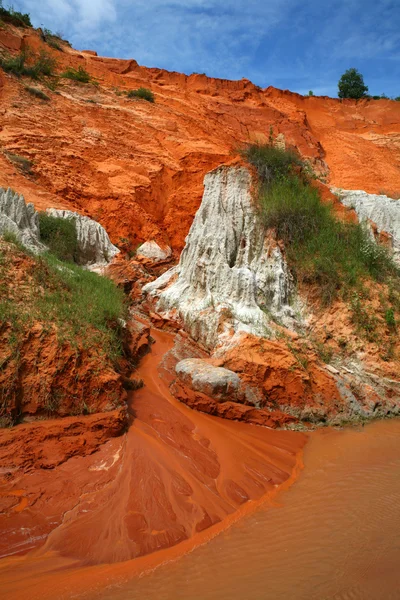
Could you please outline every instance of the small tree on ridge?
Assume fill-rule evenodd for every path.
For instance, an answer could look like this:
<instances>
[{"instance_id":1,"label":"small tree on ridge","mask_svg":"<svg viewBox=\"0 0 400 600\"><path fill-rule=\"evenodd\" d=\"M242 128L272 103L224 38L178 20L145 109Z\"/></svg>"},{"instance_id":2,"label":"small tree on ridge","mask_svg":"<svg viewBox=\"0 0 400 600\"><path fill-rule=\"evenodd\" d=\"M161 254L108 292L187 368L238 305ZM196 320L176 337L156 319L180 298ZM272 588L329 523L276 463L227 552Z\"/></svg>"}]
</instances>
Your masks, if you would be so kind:
<instances>
[{"instance_id":1,"label":"small tree on ridge","mask_svg":"<svg viewBox=\"0 0 400 600\"><path fill-rule=\"evenodd\" d=\"M368 87L364 83L363 77L356 68L350 68L342 75L338 83L338 94L339 98L350 98L357 99L362 98L366 96L368 91Z\"/></svg>"}]
</instances>

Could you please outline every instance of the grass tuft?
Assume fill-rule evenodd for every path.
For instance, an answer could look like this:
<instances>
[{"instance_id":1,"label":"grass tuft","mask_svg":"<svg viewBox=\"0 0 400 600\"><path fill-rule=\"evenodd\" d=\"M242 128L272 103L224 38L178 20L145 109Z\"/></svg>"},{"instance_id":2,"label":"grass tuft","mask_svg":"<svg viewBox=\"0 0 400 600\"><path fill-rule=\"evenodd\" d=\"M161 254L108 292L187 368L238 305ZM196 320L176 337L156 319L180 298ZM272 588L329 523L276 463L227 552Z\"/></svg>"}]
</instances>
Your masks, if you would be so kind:
<instances>
[{"instance_id":1,"label":"grass tuft","mask_svg":"<svg viewBox=\"0 0 400 600\"><path fill-rule=\"evenodd\" d=\"M32 169L33 163L28 159L19 155L15 154L5 151L6 157L25 175L32 175L33 173Z\"/></svg>"},{"instance_id":2,"label":"grass tuft","mask_svg":"<svg viewBox=\"0 0 400 600\"><path fill-rule=\"evenodd\" d=\"M60 76L62 78L68 79L76 81L83 83L91 83L96 84L97 80L90 75L81 65L78 69L72 67L68 67Z\"/></svg>"},{"instance_id":3,"label":"grass tuft","mask_svg":"<svg viewBox=\"0 0 400 600\"><path fill-rule=\"evenodd\" d=\"M41 241L48 247L50 252L56 256L60 260L68 262L75 262L78 246L76 224L74 220L59 218L51 216L44 212L39 212L39 225Z\"/></svg>"},{"instance_id":4,"label":"grass tuft","mask_svg":"<svg viewBox=\"0 0 400 600\"><path fill-rule=\"evenodd\" d=\"M29 27L33 27L30 19L30 15L27 13L23 13L14 10L12 6L7 9L3 7L3 0L0 0L0 19L5 22L9 23L18 27L22 27L24 28Z\"/></svg>"},{"instance_id":5,"label":"grass tuft","mask_svg":"<svg viewBox=\"0 0 400 600\"><path fill-rule=\"evenodd\" d=\"M278 238L284 241L289 265L298 281L318 285L322 305L329 305L338 296L339 292L346 294L352 288L357 288L365 278L379 282L389 282L393 277L398 279L400 274L387 249L374 241L366 227L362 224L346 223L337 220L333 210L333 206L322 202L318 190L311 186L302 169L302 160L292 151L287 151L268 145L256 145L249 145L242 153L256 169L260 182L258 196L261 217L266 227L275 229Z\"/></svg>"},{"instance_id":6,"label":"grass tuft","mask_svg":"<svg viewBox=\"0 0 400 600\"><path fill-rule=\"evenodd\" d=\"M155 102L155 98L153 92L149 89L142 87L139 88L134 90L130 90L127 94L127 98L139 98L147 101L153 103Z\"/></svg>"},{"instance_id":7,"label":"grass tuft","mask_svg":"<svg viewBox=\"0 0 400 600\"><path fill-rule=\"evenodd\" d=\"M53 57L43 50L42 50L34 61L30 51L22 51L16 56L6 55L0 59L0 66L8 73L14 74L18 77L26 76L32 78L30 79L38 80L44 77L54 77L57 63Z\"/></svg>"}]
</instances>

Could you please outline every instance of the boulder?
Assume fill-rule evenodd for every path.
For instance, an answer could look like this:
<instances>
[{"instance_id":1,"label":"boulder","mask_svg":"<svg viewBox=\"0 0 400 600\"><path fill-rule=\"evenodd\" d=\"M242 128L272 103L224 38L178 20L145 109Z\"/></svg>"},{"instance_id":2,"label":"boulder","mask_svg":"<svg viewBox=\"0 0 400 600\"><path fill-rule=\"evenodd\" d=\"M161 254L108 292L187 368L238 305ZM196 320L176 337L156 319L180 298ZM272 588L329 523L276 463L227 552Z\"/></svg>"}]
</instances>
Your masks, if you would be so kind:
<instances>
[{"instance_id":1,"label":"boulder","mask_svg":"<svg viewBox=\"0 0 400 600\"><path fill-rule=\"evenodd\" d=\"M223 401L228 400L237 401L239 395L244 396L241 392L241 381L238 375L232 371L221 367L215 367L202 359L196 358L189 358L181 361L176 365L176 373L179 379L187 386L193 390L199 392L219 401Z\"/></svg>"},{"instance_id":2,"label":"boulder","mask_svg":"<svg viewBox=\"0 0 400 600\"><path fill-rule=\"evenodd\" d=\"M138 259L147 259L153 262L160 262L166 260L170 257L172 253L171 248L167 246L163 249L154 240L150 240L141 245L138 249L136 255Z\"/></svg>"}]
</instances>

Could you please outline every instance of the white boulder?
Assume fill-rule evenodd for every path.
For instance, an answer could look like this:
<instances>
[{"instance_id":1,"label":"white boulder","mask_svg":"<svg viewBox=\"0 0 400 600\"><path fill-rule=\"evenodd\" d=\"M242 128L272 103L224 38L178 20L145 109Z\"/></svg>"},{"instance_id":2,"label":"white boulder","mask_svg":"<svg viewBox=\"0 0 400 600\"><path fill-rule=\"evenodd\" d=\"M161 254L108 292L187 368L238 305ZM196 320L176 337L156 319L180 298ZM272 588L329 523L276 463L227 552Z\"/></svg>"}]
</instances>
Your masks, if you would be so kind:
<instances>
[{"instance_id":1,"label":"white boulder","mask_svg":"<svg viewBox=\"0 0 400 600\"><path fill-rule=\"evenodd\" d=\"M153 240L149 240L142 244L137 250L136 255L138 259L142 258L150 260L154 262L159 262L163 261L167 259L171 256L172 252L168 246L163 249Z\"/></svg>"}]
</instances>

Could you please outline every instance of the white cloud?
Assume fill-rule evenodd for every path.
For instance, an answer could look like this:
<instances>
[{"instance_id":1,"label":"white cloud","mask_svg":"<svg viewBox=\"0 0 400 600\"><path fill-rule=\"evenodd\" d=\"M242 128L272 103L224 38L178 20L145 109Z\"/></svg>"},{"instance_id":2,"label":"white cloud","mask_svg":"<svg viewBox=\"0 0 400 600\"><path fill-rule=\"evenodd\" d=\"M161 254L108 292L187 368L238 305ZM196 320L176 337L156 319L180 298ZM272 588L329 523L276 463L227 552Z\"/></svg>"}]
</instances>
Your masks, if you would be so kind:
<instances>
[{"instance_id":1,"label":"white cloud","mask_svg":"<svg viewBox=\"0 0 400 600\"><path fill-rule=\"evenodd\" d=\"M391 71L392 86L397 88L400 47L400 5L398 0L336 0L332 2L317 0L199 0L14 0L15 8L30 13L35 26L43 25L54 31L61 31L77 49L91 48L104 55L125 58L134 58L141 64L189 73L193 71L204 72L212 76L236 79L247 77L262 85L273 85L295 89L331 89L345 65L369 70L366 61L387 61L386 71ZM377 75L373 65L370 72Z\"/></svg>"},{"instance_id":2,"label":"white cloud","mask_svg":"<svg viewBox=\"0 0 400 600\"><path fill-rule=\"evenodd\" d=\"M43 25L54 31L61 29L66 33L74 35L80 34L84 35L87 31L92 32L97 31L106 23L112 23L116 21L117 12L116 7L117 3L116 0L41 0L41 3L36 0L21 0L14 5L25 12L29 12L35 25Z\"/></svg>"}]
</instances>

